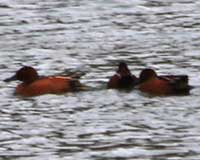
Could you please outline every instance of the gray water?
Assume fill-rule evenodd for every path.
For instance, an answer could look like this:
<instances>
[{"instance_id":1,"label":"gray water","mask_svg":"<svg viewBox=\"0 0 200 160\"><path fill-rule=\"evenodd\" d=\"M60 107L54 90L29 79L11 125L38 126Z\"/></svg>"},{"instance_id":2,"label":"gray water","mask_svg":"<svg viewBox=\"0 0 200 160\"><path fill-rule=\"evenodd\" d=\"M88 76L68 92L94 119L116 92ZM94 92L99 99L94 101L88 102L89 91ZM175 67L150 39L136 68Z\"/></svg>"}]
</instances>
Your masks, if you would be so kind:
<instances>
[{"instance_id":1,"label":"gray water","mask_svg":"<svg viewBox=\"0 0 200 160\"><path fill-rule=\"evenodd\" d=\"M200 160L200 89L199 84L200 78L199 74L200 68L200 0L194 0L78 0L1 0L0 5L0 98L0 159L35 160L123 160ZM135 90L128 92L105 89L106 83L116 70L118 63L123 60L127 62L133 74L138 75L142 68L149 67L155 69L160 74L187 74L190 78L190 84L196 87L189 96L152 97ZM35 67L41 75L51 75L78 71L86 74L81 78L81 82L94 88L94 90L60 95L46 95L30 98L17 97L13 95L14 89L19 82L6 83L2 80L14 74L13 73L23 65L29 65Z\"/></svg>"}]
</instances>

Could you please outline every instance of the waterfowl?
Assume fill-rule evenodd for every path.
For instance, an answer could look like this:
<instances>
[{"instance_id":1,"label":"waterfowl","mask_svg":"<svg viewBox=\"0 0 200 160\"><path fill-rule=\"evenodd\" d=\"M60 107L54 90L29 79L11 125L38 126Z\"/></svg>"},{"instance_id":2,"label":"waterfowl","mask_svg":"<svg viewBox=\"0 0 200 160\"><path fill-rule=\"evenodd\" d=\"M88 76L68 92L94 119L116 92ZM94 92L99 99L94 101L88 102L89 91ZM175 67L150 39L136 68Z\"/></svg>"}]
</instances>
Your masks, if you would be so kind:
<instances>
[{"instance_id":1,"label":"waterfowl","mask_svg":"<svg viewBox=\"0 0 200 160\"><path fill-rule=\"evenodd\" d=\"M65 92L72 91L81 90L82 85L81 84L78 80L67 76L54 76L40 77L37 72L33 67L28 66L24 66L16 72L16 74L11 77L4 80L4 81L9 82L9 81L18 80L23 82L17 86L15 90L15 92L17 95L29 97L30 96L37 96L45 94L60 94Z\"/></svg>"},{"instance_id":2,"label":"waterfowl","mask_svg":"<svg viewBox=\"0 0 200 160\"><path fill-rule=\"evenodd\" d=\"M107 88L123 89L124 87L124 89L129 88L133 88L136 84L138 80L132 73L131 75L131 72L128 67L126 63L125 62L121 62L120 64L119 62L118 68L115 74L110 78L108 83L107 84Z\"/></svg>"},{"instance_id":3,"label":"waterfowl","mask_svg":"<svg viewBox=\"0 0 200 160\"><path fill-rule=\"evenodd\" d=\"M192 88L188 83L188 76L186 75L168 75L158 76L156 72L152 69L147 68L147 69L142 70L139 77L139 83L138 88L143 92L144 92L155 95L164 95L189 94L190 89Z\"/></svg>"}]
</instances>

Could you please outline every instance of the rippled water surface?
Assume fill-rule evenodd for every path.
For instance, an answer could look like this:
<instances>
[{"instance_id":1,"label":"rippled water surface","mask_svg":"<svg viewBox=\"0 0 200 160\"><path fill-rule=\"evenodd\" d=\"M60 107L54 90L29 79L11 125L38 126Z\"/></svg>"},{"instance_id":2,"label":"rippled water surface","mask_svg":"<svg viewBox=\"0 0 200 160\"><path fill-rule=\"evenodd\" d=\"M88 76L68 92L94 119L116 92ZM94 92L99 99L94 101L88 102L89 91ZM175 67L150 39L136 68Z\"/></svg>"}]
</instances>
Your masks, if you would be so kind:
<instances>
[{"instance_id":1,"label":"rippled water surface","mask_svg":"<svg viewBox=\"0 0 200 160\"><path fill-rule=\"evenodd\" d=\"M0 88L0 94L1 98L0 105L0 159L39 160L53 159L64 160L117 160L121 159L132 160L181 160L200 159L200 90L199 86L200 56L200 0L194 0L81 0L23 0L1 0L0 5L0 71L1 75ZM190 78L190 84L195 87L188 96L151 97L134 90L129 92L113 90L107 90L105 86L110 76L114 74L118 63L123 60L127 62L135 75L139 74L140 70L146 67L155 68L159 74L187 74ZM13 95L14 88L19 82L6 83L2 81L13 73L23 65L35 66L41 75L49 75L79 71L86 74L81 78L81 82L94 88L94 90L74 93L67 93L63 95L47 95L30 98L22 98Z\"/></svg>"}]
</instances>

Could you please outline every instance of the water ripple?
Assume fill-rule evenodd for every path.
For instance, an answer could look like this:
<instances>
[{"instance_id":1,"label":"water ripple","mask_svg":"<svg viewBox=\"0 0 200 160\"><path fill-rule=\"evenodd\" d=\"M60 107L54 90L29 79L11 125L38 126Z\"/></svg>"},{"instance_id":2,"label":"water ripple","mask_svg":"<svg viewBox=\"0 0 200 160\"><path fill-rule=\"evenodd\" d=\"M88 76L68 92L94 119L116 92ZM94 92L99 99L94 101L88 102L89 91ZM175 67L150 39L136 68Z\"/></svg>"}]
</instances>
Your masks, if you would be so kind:
<instances>
[{"instance_id":1,"label":"water ripple","mask_svg":"<svg viewBox=\"0 0 200 160\"><path fill-rule=\"evenodd\" d=\"M2 159L17 159L21 160L46 159L82 159L88 160L92 159L99 160L133 159L137 160L161 159L176 160L200 159L199 140L199 90L199 57L199 31L200 21L199 2L192 0L163 1L159 0L138 0L108 1L98 0L94 2L90 0L80 1L71 0L67 2L63 0L58 1L50 0L41 1L37 0L25 1L18 0L14 1L4 0L0 4L0 37L0 56L1 62L0 66L1 80L0 85L1 103L0 115L1 119L0 126L0 155ZM195 87L190 96L153 97L134 90L129 92L112 90L106 90L106 84L109 77L114 74L120 61L126 61L133 73L138 76L142 68L149 67L156 69L159 74L189 74L190 82ZM94 88L92 91L73 93L68 93L61 95L47 95L30 98L17 97L13 95L14 89L19 82L6 83L2 80L10 76L23 65L30 65L35 67L41 75L65 74L78 71L82 73L81 82Z\"/></svg>"}]
</instances>

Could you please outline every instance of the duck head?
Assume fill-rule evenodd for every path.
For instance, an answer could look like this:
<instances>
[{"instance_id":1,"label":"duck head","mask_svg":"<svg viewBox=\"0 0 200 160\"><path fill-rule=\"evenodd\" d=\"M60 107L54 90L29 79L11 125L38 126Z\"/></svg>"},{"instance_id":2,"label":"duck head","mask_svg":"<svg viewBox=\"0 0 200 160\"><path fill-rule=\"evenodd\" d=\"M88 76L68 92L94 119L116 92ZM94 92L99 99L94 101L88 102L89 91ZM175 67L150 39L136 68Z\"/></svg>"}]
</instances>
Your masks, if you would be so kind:
<instances>
[{"instance_id":1,"label":"duck head","mask_svg":"<svg viewBox=\"0 0 200 160\"><path fill-rule=\"evenodd\" d=\"M39 76L36 70L32 67L28 66L25 66L23 67L16 72L16 74L11 77L4 80L6 82L14 81L15 80L19 80L23 82L28 84L31 83L39 78Z\"/></svg>"},{"instance_id":2,"label":"duck head","mask_svg":"<svg viewBox=\"0 0 200 160\"><path fill-rule=\"evenodd\" d=\"M131 73L126 63L125 62L121 62L118 67L117 73L121 75L122 76L126 76L131 74Z\"/></svg>"},{"instance_id":3,"label":"duck head","mask_svg":"<svg viewBox=\"0 0 200 160\"><path fill-rule=\"evenodd\" d=\"M152 69L148 68L144 69L143 69L140 74L139 79L140 82L144 82L157 77L157 76L156 72Z\"/></svg>"}]
</instances>

